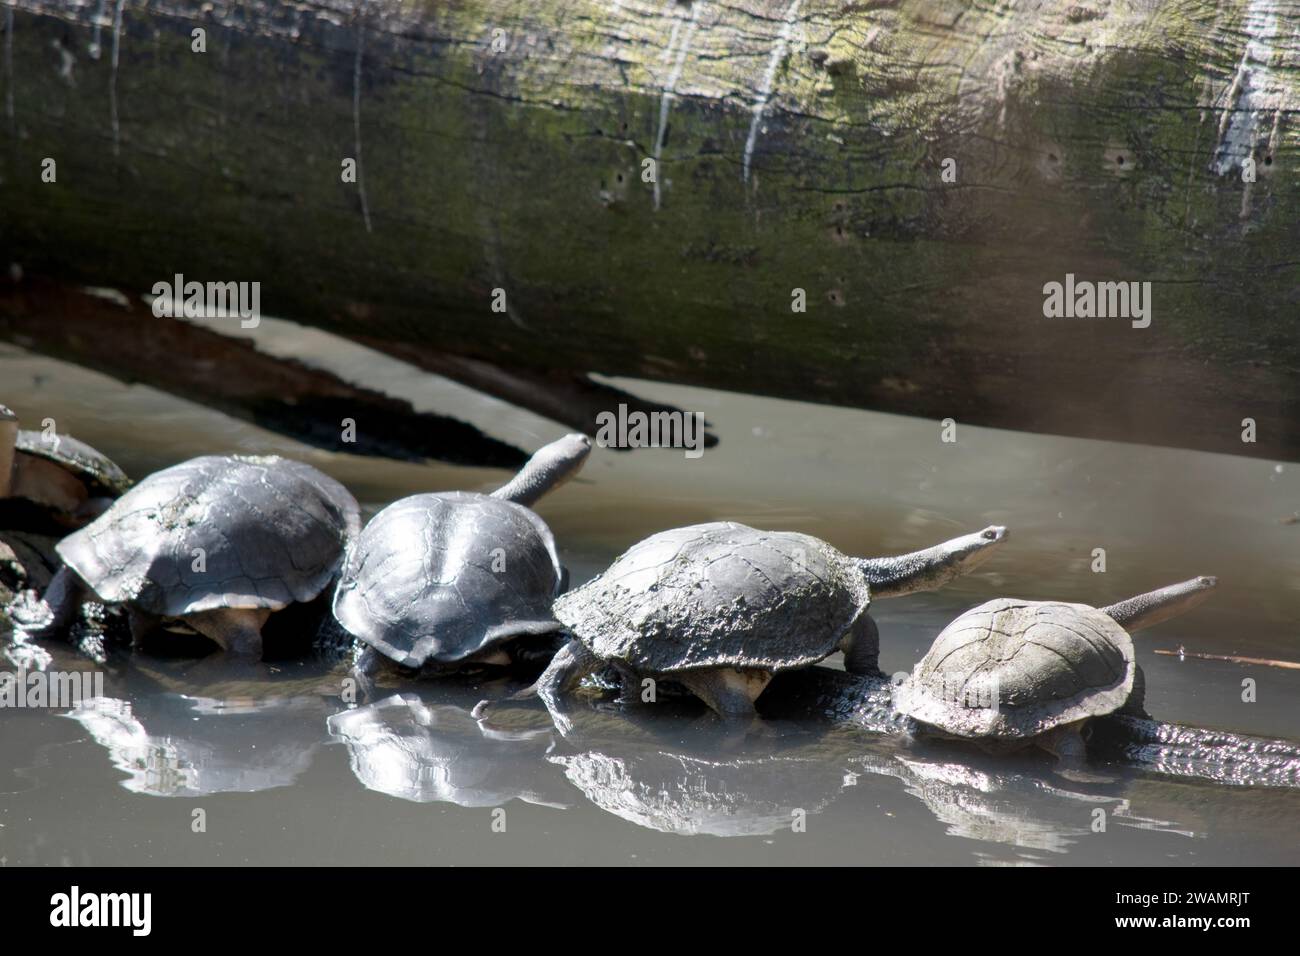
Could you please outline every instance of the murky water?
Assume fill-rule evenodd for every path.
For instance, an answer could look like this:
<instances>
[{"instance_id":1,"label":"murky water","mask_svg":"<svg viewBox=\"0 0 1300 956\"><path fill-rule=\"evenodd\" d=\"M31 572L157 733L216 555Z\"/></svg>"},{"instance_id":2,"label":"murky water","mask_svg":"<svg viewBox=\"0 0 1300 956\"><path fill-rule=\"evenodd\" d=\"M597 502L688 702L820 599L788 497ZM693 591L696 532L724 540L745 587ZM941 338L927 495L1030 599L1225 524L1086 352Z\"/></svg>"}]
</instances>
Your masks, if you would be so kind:
<instances>
[{"instance_id":1,"label":"murky water","mask_svg":"<svg viewBox=\"0 0 1300 956\"><path fill-rule=\"evenodd\" d=\"M1218 786L1111 767L1080 780L1035 757L996 758L908 745L845 728L785 721L757 740L733 741L689 704L627 714L611 706L582 714L570 739L558 737L540 707L508 707L486 732L467 713L486 689L467 679L386 689L376 704L350 709L314 687L326 664L285 662L240 685L237 674L195 676L193 662L141 660L107 673L104 700L72 714L32 709L0 710L0 861L8 864L291 863L578 863L1179 864L1300 862L1300 791ZM723 444L694 461L675 451L595 452L581 478L540 503L576 583L587 579L638 538L670 526L720 518L820 535L850 554L906 551L995 522L1012 527L1012 541L974 575L941 592L877 604L886 672L905 670L944 624L968 607L997 595L1104 603L1200 573L1220 576L1217 595L1195 612L1138 636L1150 713L1167 720L1300 740L1300 671L1162 657L1156 648L1300 660L1300 524L1285 523L1300 507L1300 468L1220 456L959 427L956 444L942 444L937 423L635 382L618 382L634 392L706 413ZM148 388L131 387L8 347L0 347L0 397L32 425L47 417L108 453L136 477L199 453L276 452L306 459L346 483L371 512L398 497L421 490L488 489L504 479L498 472L324 454ZM306 355L376 380L422 407L458 415L529 450L561 433L552 424L378 357L339 350L316 335L266 322L266 346ZM54 646L52 668L91 667ZM1105 549L1106 573L1092 571L1096 548Z\"/></svg>"}]
</instances>

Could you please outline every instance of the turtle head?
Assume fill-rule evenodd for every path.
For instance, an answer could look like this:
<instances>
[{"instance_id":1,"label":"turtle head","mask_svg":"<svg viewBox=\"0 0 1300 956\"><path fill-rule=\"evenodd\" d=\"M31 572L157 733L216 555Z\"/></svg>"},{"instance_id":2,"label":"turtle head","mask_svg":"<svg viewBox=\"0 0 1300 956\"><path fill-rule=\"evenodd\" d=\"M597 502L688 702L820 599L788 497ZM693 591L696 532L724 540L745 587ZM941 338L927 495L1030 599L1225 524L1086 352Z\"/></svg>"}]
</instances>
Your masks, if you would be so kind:
<instances>
[{"instance_id":1,"label":"turtle head","mask_svg":"<svg viewBox=\"0 0 1300 956\"><path fill-rule=\"evenodd\" d=\"M868 582L873 598L896 597L920 591L938 589L958 577L969 573L989 558L1009 536L1009 530L1003 526L991 526L981 531L965 535L924 550L889 558L863 559L858 562Z\"/></svg>"},{"instance_id":2,"label":"turtle head","mask_svg":"<svg viewBox=\"0 0 1300 956\"><path fill-rule=\"evenodd\" d=\"M6 406L0 404L0 498L5 498L9 496L11 487L15 448L18 431L18 419L16 414Z\"/></svg>"},{"instance_id":3,"label":"turtle head","mask_svg":"<svg viewBox=\"0 0 1300 956\"><path fill-rule=\"evenodd\" d=\"M1101 609L1129 632L1155 625L1186 612L1206 599L1217 585L1217 578L1210 576L1201 576L1143 594Z\"/></svg>"},{"instance_id":4,"label":"turtle head","mask_svg":"<svg viewBox=\"0 0 1300 956\"><path fill-rule=\"evenodd\" d=\"M542 496L560 486L579 471L590 453L592 445L589 437L580 433L571 433L539 449L512 480L494 492L492 496L529 507Z\"/></svg>"}]
</instances>

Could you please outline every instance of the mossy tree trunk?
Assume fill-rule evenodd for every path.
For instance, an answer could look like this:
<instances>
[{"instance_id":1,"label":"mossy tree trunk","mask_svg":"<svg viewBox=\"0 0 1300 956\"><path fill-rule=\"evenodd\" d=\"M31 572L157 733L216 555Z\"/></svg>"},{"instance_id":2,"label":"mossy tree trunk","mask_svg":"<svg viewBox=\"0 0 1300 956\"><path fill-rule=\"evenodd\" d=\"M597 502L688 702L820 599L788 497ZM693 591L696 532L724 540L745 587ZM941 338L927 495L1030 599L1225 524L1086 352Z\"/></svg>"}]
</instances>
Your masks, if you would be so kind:
<instances>
[{"instance_id":1,"label":"mossy tree trunk","mask_svg":"<svg viewBox=\"0 0 1300 956\"><path fill-rule=\"evenodd\" d=\"M263 310L351 337L523 401L549 390L562 397L587 372L628 375L989 425L1292 458L1300 447L1300 177L1298 3L1086 0L1077 3L781 0L483 0L341 3L20 0L6 15L0 252L27 272L140 294L179 272L192 279L261 281ZM1044 317L1044 284L1077 280L1151 282L1151 323ZM44 158L57 161L57 182L41 182ZM1257 422L1257 443L1242 443L1244 418ZM356 183L341 176L346 159L359 160ZM590 399L571 418L590 420Z\"/></svg>"}]
</instances>

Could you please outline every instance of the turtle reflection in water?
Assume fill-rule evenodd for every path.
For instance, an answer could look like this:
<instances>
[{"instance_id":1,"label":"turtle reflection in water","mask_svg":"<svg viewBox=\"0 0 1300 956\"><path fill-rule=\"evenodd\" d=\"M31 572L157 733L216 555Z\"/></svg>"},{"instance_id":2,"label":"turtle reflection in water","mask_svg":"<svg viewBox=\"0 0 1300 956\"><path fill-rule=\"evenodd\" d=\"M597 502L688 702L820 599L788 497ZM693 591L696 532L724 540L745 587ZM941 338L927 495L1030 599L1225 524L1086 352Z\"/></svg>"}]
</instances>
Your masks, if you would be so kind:
<instances>
[{"instance_id":1,"label":"turtle reflection in water","mask_svg":"<svg viewBox=\"0 0 1300 956\"><path fill-rule=\"evenodd\" d=\"M601 741L574 754L552 754L546 759L563 767L567 778L598 808L642 827L666 833L728 837L764 836L791 831L797 817L812 817L838 801L861 800L863 814L880 813L890 778L898 781L955 835L1027 849L1062 853L1091 830L1095 807L1104 807L1115 825L1190 836L1185 825L1141 814L1123 795L1130 782L1084 790L1065 780L1051 779L1030 767L1006 768L1002 761L984 757L985 768L908 752L899 738L866 739L850 727L836 726L819 735L794 736L776 753L687 752L680 744L663 741L635 741L637 727L621 731L617 724L641 723L631 718L588 715L578 719L584 734L599 729ZM858 815L858 809L841 807L842 812Z\"/></svg>"},{"instance_id":2,"label":"turtle reflection in water","mask_svg":"<svg viewBox=\"0 0 1300 956\"><path fill-rule=\"evenodd\" d=\"M512 799L558 809L569 807L566 791L558 780L548 781L542 757L554 738L554 729L489 730L480 726L471 716L468 707L430 702L412 693L394 695L369 705L336 713L328 719L328 732L333 740L347 745L352 772L366 788L413 802L443 802L465 807L497 807Z\"/></svg>"},{"instance_id":3,"label":"turtle reflection in water","mask_svg":"<svg viewBox=\"0 0 1300 956\"><path fill-rule=\"evenodd\" d=\"M1047 775L995 765L975 767L970 763L899 753L887 758L868 756L851 762L858 773L894 777L903 783L907 793L919 799L951 835L1018 848L1034 859L1034 851L1064 854L1081 839L1093 834L1098 807L1104 810L1108 821L1114 826L1160 832L1184 838L1194 837L1186 823L1147 815L1142 801L1127 796L1134 787L1131 781L1112 780L1109 786L1086 787L1055 774ZM1179 813L1177 805L1158 807L1151 812Z\"/></svg>"},{"instance_id":4,"label":"turtle reflection in water","mask_svg":"<svg viewBox=\"0 0 1300 956\"><path fill-rule=\"evenodd\" d=\"M1212 577L1200 577L1132 598L1099 610L1088 605L997 599L970 610L947 626L895 695L898 709L918 722L920 732L969 740L992 752L1004 752L1034 745L1077 761L1086 757L1086 744L1080 733L1090 719L1117 712L1143 714L1144 681L1129 632L1160 623L1202 602L1218 582Z\"/></svg>"},{"instance_id":5,"label":"turtle reflection in water","mask_svg":"<svg viewBox=\"0 0 1300 956\"><path fill-rule=\"evenodd\" d=\"M669 748L604 747L571 755L550 755L547 760L564 768L565 776L597 807L642 827L668 833L727 837L764 836L790 829L799 811L806 815L817 814L839 796L846 779L842 768L817 758L794 755L707 755L675 752Z\"/></svg>"},{"instance_id":6,"label":"turtle reflection in water","mask_svg":"<svg viewBox=\"0 0 1300 956\"><path fill-rule=\"evenodd\" d=\"M937 588L981 565L1008 536L1005 527L991 527L922 551L891 558L851 559L820 539L800 533L760 531L737 523L719 522L680 528L656 534L633 546L598 577L556 601L554 612L574 638L559 652L535 685L515 698L538 694L564 731L563 698L592 672L610 664L622 675L626 694L632 700L643 678L674 680L726 719L744 722L755 718L754 703L775 673L811 666L841 648L847 669L858 674L877 672L878 634L866 611L872 599Z\"/></svg>"},{"instance_id":7,"label":"turtle reflection in water","mask_svg":"<svg viewBox=\"0 0 1300 956\"><path fill-rule=\"evenodd\" d=\"M550 528L528 506L578 472L592 448L588 437L572 433L540 449L511 482L489 495L461 492L415 495L383 508L367 525L347 556L332 605L336 620L360 642L357 673L368 680L385 662L428 676L449 673L469 664L508 664L529 652L553 653L560 626L551 613L551 603L567 584Z\"/></svg>"},{"instance_id":8,"label":"turtle reflection in water","mask_svg":"<svg viewBox=\"0 0 1300 956\"><path fill-rule=\"evenodd\" d=\"M210 676L214 669L188 661L155 661L137 656L128 665L134 685L148 690L131 694L131 699L104 697L84 702L66 715L78 721L109 754L114 766L127 775L121 786L133 792L158 796L187 797L226 792L255 792L290 786L311 766L316 751L326 742L325 718L336 706L346 669L288 679L275 678L270 669L261 664L227 667L228 681L194 680L190 675Z\"/></svg>"}]
</instances>

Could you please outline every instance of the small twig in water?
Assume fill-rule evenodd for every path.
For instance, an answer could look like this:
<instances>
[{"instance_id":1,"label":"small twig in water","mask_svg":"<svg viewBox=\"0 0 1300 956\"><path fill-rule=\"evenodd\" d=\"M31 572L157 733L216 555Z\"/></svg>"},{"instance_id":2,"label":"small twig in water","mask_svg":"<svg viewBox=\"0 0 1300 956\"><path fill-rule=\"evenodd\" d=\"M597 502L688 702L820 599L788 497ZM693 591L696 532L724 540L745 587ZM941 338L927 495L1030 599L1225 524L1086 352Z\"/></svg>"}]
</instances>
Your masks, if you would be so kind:
<instances>
[{"instance_id":1,"label":"small twig in water","mask_svg":"<svg viewBox=\"0 0 1300 956\"><path fill-rule=\"evenodd\" d=\"M1230 655L1223 655L1189 651L1181 647L1175 650L1163 649L1156 649L1154 653L1167 656L1175 656L1181 659L1188 657L1196 659L1222 661L1241 664L1250 664L1300 670L1300 662L1269 659Z\"/></svg>"}]
</instances>

